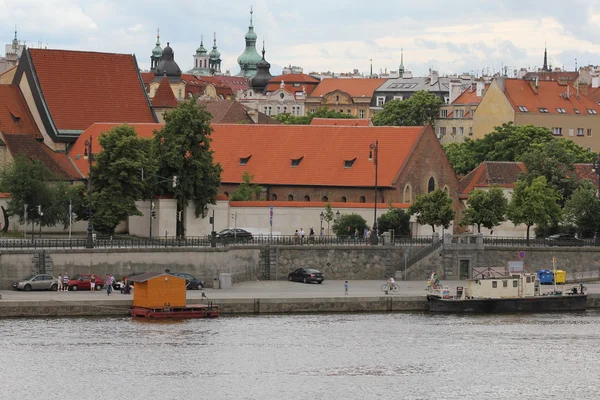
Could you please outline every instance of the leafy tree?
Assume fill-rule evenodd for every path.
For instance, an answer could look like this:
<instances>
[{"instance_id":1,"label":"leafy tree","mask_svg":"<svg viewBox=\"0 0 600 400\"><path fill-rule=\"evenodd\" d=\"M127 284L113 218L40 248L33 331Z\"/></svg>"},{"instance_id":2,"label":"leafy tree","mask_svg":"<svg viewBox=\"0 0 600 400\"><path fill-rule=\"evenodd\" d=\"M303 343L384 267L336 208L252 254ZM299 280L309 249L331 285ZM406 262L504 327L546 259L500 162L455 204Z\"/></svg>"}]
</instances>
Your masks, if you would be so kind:
<instances>
[{"instance_id":1,"label":"leafy tree","mask_svg":"<svg viewBox=\"0 0 600 400\"><path fill-rule=\"evenodd\" d=\"M335 222L333 226L333 230L336 236L350 236L354 234L357 229L361 236L365 228L368 228L366 221L363 217L357 214L353 213L351 214L345 214L340 216Z\"/></svg>"},{"instance_id":2,"label":"leafy tree","mask_svg":"<svg viewBox=\"0 0 600 400\"><path fill-rule=\"evenodd\" d=\"M502 188L494 187L487 191L478 189L473 191L469 194L468 206L464 211L460 223L462 226L469 225L477 225L477 232L481 234L481 225L488 229L492 229L506 219L505 218L508 202L503 193Z\"/></svg>"},{"instance_id":3,"label":"leafy tree","mask_svg":"<svg viewBox=\"0 0 600 400\"><path fill-rule=\"evenodd\" d=\"M597 226L600 225L600 199L598 199L595 186L590 180L584 180L567 201L563 210L564 216L564 221L568 224L572 224L576 226L581 237L589 237L594 235Z\"/></svg>"},{"instance_id":4,"label":"leafy tree","mask_svg":"<svg viewBox=\"0 0 600 400\"><path fill-rule=\"evenodd\" d=\"M262 187L254 183L254 175L249 173L248 171L245 171L242 176L242 182L235 191L231 194L230 199L232 201L249 201L254 200L260 195L262 191Z\"/></svg>"},{"instance_id":5,"label":"leafy tree","mask_svg":"<svg viewBox=\"0 0 600 400\"><path fill-rule=\"evenodd\" d=\"M373 118L373 125L380 126L421 126L428 123L434 125L435 118L439 115L439 110L443 103L441 99L433 93L426 91L418 91L406 100L394 100L390 101L383 106L383 110L377 113Z\"/></svg>"},{"instance_id":6,"label":"leafy tree","mask_svg":"<svg viewBox=\"0 0 600 400\"><path fill-rule=\"evenodd\" d=\"M529 183L525 179L521 179L516 183L512 199L509 204L507 214L509 219L516 225L523 223L527 226L527 241L529 240L530 232L530 227L535 224L544 225L549 225L556 217L561 215L561 210L557 202L561 198L554 188L549 187L545 177L541 176L534 179Z\"/></svg>"},{"instance_id":7,"label":"leafy tree","mask_svg":"<svg viewBox=\"0 0 600 400\"><path fill-rule=\"evenodd\" d=\"M299 125L310 125L314 117L315 118L321 118L344 119L356 119L357 117L343 113L330 109L326 107L322 107L312 112L310 112L305 116L295 116L288 113L279 114L273 118L278 121L284 124Z\"/></svg>"},{"instance_id":8,"label":"leafy tree","mask_svg":"<svg viewBox=\"0 0 600 400\"><path fill-rule=\"evenodd\" d=\"M395 208L390 205L388 211L380 216L377 220L378 231L380 235L381 234L390 230L393 230L395 236L408 236L411 234L410 225L410 216L402 210Z\"/></svg>"},{"instance_id":9,"label":"leafy tree","mask_svg":"<svg viewBox=\"0 0 600 400\"><path fill-rule=\"evenodd\" d=\"M447 229L455 216L455 213L452 206L452 200L446 192L439 188L430 193L419 195L416 198L414 203L408 208L408 215L416 215L417 222L422 225L430 225L435 233L435 226L442 226Z\"/></svg>"},{"instance_id":10,"label":"leafy tree","mask_svg":"<svg viewBox=\"0 0 600 400\"><path fill-rule=\"evenodd\" d=\"M177 177L177 185L173 187L167 187L166 191L174 196L177 201L177 211L184 211L189 201L194 201L196 218L203 214L205 207L209 204L216 204L217 191L220 184L221 166L213 162L213 152L210 147L212 129L210 125L211 114L206 111L204 106L198 104L197 99L195 97L180 103L178 107L164 113L165 126L155 134L154 140L160 175L166 178ZM183 221L179 222L178 235L184 235L183 228Z\"/></svg>"},{"instance_id":11,"label":"leafy tree","mask_svg":"<svg viewBox=\"0 0 600 400\"><path fill-rule=\"evenodd\" d=\"M143 214L137 209L136 201L145 197L148 192L148 187L145 181L140 178L140 172L143 168L145 174L149 174L157 169L151 151L151 141L146 139L140 139L132 126L122 125L111 129L99 137L99 144L103 150L93 155L95 162L91 169L91 176L93 188L92 195L93 219L94 228L99 232L113 233L118 224L130 216Z\"/></svg>"},{"instance_id":12,"label":"leafy tree","mask_svg":"<svg viewBox=\"0 0 600 400\"><path fill-rule=\"evenodd\" d=\"M327 224L327 233L329 236L329 229L330 223L334 218L334 214L332 209L331 204L328 200L325 206L324 215L323 221L324 220Z\"/></svg>"}]
</instances>

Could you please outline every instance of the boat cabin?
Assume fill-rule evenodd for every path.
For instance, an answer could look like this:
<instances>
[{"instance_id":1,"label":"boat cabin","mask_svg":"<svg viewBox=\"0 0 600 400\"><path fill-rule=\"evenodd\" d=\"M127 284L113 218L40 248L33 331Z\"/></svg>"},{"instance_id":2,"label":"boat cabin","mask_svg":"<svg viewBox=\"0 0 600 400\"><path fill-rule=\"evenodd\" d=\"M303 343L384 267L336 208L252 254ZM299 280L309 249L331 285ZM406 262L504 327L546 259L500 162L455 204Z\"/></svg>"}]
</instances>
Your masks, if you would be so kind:
<instances>
[{"instance_id":1,"label":"boat cabin","mask_svg":"<svg viewBox=\"0 0 600 400\"><path fill-rule=\"evenodd\" d=\"M166 273L158 273L150 272L130 278L130 282L135 282L133 294L133 306L151 309L156 309L186 307L186 282L184 278Z\"/></svg>"},{"instance_id":2,"label":"boat cabin","mask_svg":"<svg viewBox=\"0 0 600 400\"><path fill-rule=\"evenodd\" d=\"M525 273L513 274L509 276L497 277L488 277L468 280L466 288L462 292L460 299L475 298L517 298L535 296L539 295L539 281L536 274Z\"/></svg>"}]
</instances>

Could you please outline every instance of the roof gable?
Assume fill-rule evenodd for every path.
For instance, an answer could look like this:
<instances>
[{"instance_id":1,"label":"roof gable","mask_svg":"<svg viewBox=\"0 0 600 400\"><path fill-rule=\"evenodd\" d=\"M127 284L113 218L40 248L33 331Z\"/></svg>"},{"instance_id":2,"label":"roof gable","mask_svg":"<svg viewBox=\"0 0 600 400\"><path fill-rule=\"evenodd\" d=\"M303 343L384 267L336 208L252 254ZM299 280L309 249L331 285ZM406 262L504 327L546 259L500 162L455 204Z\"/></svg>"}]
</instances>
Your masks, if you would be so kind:
<instances>
[{"instance_id":1,"label":"roof gable","mask_svg":"<svg viewBox=\"0 0 600 400\"><path fill-rule=\"evenodd\" d=\"M329 78L321 81L314 90L309 97L320 97L337 90L348 94L352 97L372 97L376 89L386 82L386 79L363 78L341 79Z\"/></svg>"},{"instance_id":2,"label":"roof gable","mask_svg":"<svg viewBox=\"0 0 600 400\"><path fill-rule=\"evenodd\" d=\"M152 102L153 107L162 108L173 108L178 106L178 102L172 90L169 82L167 78L163 76L163 78L151 102Z\"/></svg>"},{"instance_id":3,"label":"roof gable","mask_svg":"<svg viewBox=\"0 0 600 400\"><path fill-rule=\"evenodd\" d=\"M42 138L42 136L25 101L20 89L13 85L0 85L0 132L9 133L24 133L29 134L35 137Z\"/></svg>"}]
</instances>

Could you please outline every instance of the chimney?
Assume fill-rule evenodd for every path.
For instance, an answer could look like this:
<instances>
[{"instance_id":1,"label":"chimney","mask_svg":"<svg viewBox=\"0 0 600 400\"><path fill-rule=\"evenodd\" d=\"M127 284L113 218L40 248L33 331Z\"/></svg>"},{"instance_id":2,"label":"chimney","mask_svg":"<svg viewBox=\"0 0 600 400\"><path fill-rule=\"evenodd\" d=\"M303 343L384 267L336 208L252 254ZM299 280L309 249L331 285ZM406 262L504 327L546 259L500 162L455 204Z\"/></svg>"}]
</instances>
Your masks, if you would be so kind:
<instances>
[{"instance_id":1,"label":"chimney","mask_svg":"<svg viewBox=\"0 0 600 400\"><path fill-rule=\"evenodd\" d=\"M587 96L588 90L588 85L584 82L579 82L578 85L579 92L582 94Z\"/></svg>"},{"instance_id":2,"label":"chimney","mask_svg":"<svg viewBox=\"0 0 600 400\"><path fill-rule=\"evenodd\" d=\"M434 85L435 84L438 82L439 78L438 72L434 70L431 70L430 75L430 85Z\"/></svg>"},{"instance_id":3,"label":"chimney","mask_svg":"<svg viewBox=\"0 0 600 400\"><path fill-rule=\"evenodd\" d=\"M592 84L591 82L592 88L596 88L600 87L600 76L595 76L593 77L592 78Z\"/></svg>"},{"instance_id":4,"label":"chimney","mask_svg":"<svg viewBox=\"0 0 600 400\"><path fill-rule=\"evenodd\" d=\"M477 97L481 97L483 96L484 84L482 81L477 81L476 84L476 95Z\"/></svg>"},{"instance_id":5,"label":"chimney","mask_svg":"<svg viewBox=\"0 0 600 400\"><path fill-rule=\"evenodd\" d=\"M461 95L462 91L460 80L451 80L450 84L449 85L449 104L451 104Z\"/></svg>"}]
</instances>

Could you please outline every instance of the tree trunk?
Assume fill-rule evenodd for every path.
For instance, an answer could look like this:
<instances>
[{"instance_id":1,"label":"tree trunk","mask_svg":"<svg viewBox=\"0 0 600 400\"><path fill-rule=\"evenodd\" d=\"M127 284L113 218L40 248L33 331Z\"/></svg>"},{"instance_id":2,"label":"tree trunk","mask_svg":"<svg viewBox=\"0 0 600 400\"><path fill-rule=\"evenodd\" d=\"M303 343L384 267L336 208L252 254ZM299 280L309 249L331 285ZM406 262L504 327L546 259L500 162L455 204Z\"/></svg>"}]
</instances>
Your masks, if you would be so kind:
<instances>
[{"instance_id":1,"label":"tree trunk","mask_svg":"<svg viewBox=\"0 0 600 400\"><path fill-rule=\"evenodd\" d=\"M481 224L477 224L478 230L478 234L482 233L481 232Z\"/></svg>"},{"instance_id":2,"label":"tree trunk","mask_svg":"<svg viewBox=\"0 0 600 400\"><path fill-rule=\"evenodd\" d=\"M526 238L526 244L529 245L530 230L530 226L532 225L527 225Z\"/></svg>"},{"instance_id":3,"label":"tree trunk","mask_svg":"<svg viewBox=\"0 0 600 400\"><path fill-rule=\"evenodd\" d=\"M432 226L432 230L435 234L436 231L435 230L435 225L430 225Z\"/></svg>"},{"instance_id":4,"label":"tree trunk","mask_svg":"<svg viewBox=\"0 0 600 400\"><path fill-rule=\"evenodd\" d=\"M9 217L5 208L3 207L5 206L0 206L1 209L3 213L4 221L4 225L2 229L2 232L6 233L8 232L9 224Z\"/></svg>"}]
</instances>

